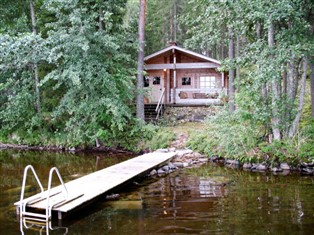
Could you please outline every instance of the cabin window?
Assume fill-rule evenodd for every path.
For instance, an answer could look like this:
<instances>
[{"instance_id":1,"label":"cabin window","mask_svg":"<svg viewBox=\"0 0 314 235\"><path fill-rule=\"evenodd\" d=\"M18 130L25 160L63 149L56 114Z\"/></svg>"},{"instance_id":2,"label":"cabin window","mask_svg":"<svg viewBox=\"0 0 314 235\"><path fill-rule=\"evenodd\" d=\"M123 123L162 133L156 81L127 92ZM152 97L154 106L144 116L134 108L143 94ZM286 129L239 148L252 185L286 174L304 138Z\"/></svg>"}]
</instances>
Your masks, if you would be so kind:
<instances>
[{"instance_id":1,"label":"cabin window","mask_svg":"<svg viewBox=\"0 0 314 235\"><path fill-rule=\"evenodd\" d=\"M191 85L191 77L182 77L182 85Z\"/></svg>"},{"instance_id":2,"label":"cabin window","mask_svg":"<svg viewBox=\"0 0 314 235\"><path fill-rule=\"evenodd\" d=\"M153 85L160 85L160 77L153 77Z\"/></svg>"},{"instance_id":3,"label":"cabin window","mask_svg":"<svg viewBox=\"0 0 314 235\"><path fill-rule=\"evenodd\" d=\"M145 76L143 77L144 81L144 87L149 87L149 77L147 76Z\"/></svg>"},{"instance_id":4,"label":"cabin window","mask_svg":"<svg viewBox=\"0 0 314 235\"><path fill-rule=\"evenodd\" d=\"M213 76L201 76L200 79L200 88L215 88L216 86L216 78Z\"/></svg>"}]
</instances>

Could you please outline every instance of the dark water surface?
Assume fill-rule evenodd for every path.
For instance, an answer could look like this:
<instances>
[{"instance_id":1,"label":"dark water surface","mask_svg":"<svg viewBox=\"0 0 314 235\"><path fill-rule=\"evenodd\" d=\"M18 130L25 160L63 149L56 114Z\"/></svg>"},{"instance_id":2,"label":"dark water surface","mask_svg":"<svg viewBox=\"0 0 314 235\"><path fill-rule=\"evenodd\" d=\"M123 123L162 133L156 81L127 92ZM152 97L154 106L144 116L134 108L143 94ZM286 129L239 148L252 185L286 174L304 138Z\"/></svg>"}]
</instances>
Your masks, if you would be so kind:
<instances>
[{"instance_id":1,"label":"dark water surface","mask_svg":"<svg viewBox=\"0 0 314 235\"><path fill-rule=\"evenodd\" d=\"M187 169L175 172L165 177L150 179L143 179L119 189L120 198L115 200L100 199L91 205L76 212L71 216L60 223L53 221L50 229L46 230L45 225L34 225L31 229L27 229L17 218L13 203L19 200L23 172L25 165L32 164L37 172L44 186L47 185L49 168L57 166L65 182L70 180L128 159L128 156L81 155L9 151L0 151L0 234L96 234L130 235L135 234L256 234L314 234L314 178L292 174L284 176L267 173L248 172L205 165L198 169ZM27 184L27 194L32 195L36 190L34 181L31 176Z\"/></svg>"}]
</instances>

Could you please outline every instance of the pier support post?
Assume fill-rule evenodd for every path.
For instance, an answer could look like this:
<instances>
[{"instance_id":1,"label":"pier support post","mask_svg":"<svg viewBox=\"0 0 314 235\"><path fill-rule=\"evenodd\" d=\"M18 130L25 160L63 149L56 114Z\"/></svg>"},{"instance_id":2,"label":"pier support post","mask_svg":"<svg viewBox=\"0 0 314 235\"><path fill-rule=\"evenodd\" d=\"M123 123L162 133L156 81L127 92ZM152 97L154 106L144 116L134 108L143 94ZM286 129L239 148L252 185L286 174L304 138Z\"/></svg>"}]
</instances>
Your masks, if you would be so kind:
<instances>
[{"instance_id":1,"label":"pier support post","mask_svg":"<svg viewBox=\"0 0 314 235\"><path fill-rule=\"evenodd\" d=\"M58 211L58 220L62 220L62 212L60 211Z\"/></svg>"}]
</instances>

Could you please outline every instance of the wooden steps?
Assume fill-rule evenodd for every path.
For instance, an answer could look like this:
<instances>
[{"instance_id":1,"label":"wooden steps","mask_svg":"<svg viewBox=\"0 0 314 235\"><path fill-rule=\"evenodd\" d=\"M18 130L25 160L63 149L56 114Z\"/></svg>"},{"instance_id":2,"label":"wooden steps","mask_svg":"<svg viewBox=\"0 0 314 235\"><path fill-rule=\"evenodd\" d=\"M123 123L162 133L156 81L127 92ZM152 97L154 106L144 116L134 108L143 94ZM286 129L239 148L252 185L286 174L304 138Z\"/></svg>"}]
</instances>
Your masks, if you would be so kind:
<instances>
[{"instance_id":1,"label":"wooden steps","mask_svg":"<svg viewBox=\"0 0 314 235\"><path fill-rule=\"evenodd\" d=\"M157 104L152 104L153 103L149 104L145 104L144 108L145 120L146 122L150 122L154 123L158 121L156 118L157 117L157 113L156 110ZM164 106L163 104L161 112L161 117L164 111Z\"/></svg>"},{"instance_id":2,"label":"wooden steps","mask_svg":"<svg viewBox=\"0 0 314 235\"><path fill-rule=\"evenodd\" d=\"M172 159L176 154L176 152L169 152L165 153L159 152L153 152L136 157L120 163L79 178L65 183L68 194L67 198L64 198L64 194L61 193L62 189L61 185L51 189L50 194L49 204L54 206L52 207L52 211L58 212L58 218L62 219L62 213L66 213L76 208L77 208L99 196L104 194L110 190L126 182L135 177L147 172L152 169L164 164ZM34 195L22 201L27 201L26 208L38 209L46 211L47 205L47 191L42 192L44 193ZM20 201L13 204L18 208L21 204Z\"/></svg>"}]
</instances>

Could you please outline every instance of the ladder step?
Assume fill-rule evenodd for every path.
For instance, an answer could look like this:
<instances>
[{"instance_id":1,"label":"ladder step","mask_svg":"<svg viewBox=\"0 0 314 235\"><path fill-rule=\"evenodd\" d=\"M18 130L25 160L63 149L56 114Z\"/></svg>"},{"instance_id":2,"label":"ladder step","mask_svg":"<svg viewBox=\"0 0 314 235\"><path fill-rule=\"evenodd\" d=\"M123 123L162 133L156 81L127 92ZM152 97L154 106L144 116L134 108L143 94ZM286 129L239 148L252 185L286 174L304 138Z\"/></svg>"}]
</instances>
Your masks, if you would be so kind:
<instances>
[{"instance_id":1,"label":"ladder step","mask_svg":"<svg viewBox=\"0 0 314 235\"><path fill-rule=\"evenodd\" d=\"M46 218L46 215L44 214L35 213L29 212L23 212L22 215L25 216L23 215L28 216L42 218Z\"/></svg>"},{"instance_id":2,"label":"ladder step","mask_svg":"<svg viewBox=\"0 0 314 235\"><path fill-rule=\"evenodd\" d=\"M38 224L41 223L43 227L43 225L47 222L47 219L46 218L42 218L41 220L41 218L29 217L23 217L23 219L25 219L27 223L32 223L37 222Z\"/></svg>"}]
</instances>

